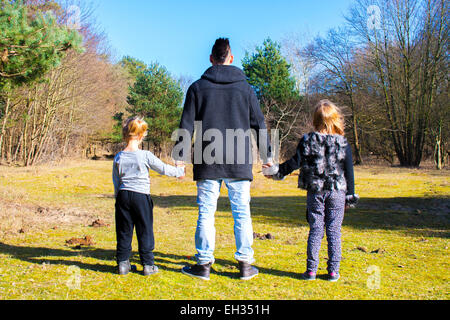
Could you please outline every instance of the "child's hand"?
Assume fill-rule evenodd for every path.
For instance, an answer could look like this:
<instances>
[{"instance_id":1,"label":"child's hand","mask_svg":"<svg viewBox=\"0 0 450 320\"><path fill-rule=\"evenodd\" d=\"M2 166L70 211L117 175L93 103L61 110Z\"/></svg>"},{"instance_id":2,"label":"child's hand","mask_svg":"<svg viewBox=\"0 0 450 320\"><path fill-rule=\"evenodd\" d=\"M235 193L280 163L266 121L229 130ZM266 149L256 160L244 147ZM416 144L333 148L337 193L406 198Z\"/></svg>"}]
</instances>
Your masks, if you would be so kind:
<instances>
[{"instance_id":1,"label":"child's hand","mask_svg":"<svg viewBox=\"0 0 450 320\"><path fill-rule=\"evenodd\" d=\"M271 162L270 162L266 164L263 164L262 167L264 169L270 168L275 165Z\"/></svg>"},{"instance_id":2,"label":"child's hand","mask_svg":"<svg viewBox=\"0 0 450 320\"><path fill-rule=\"evenodd\" d=\"M183 161L175 161L175 167L178 168L183 168L184 170L184 175L179 177L178 179L182 180L185 177L186 173L186 167Z\"/></svg>"},{"instance_id":3,"label":"child's hand","mask_svg":"<svg viewBox=\"0 0 450 320\"><path fill-rule=\"evenodd\" d=\"M356 208L357 205L360 199L359 195L355 194L353 195L347 195L346 197L346 201L345 208L346 210Z\"/></svg>"},{"instance_id":4,"label":"child's hand","mask_svg":"<svg viewBox=\"0 0 450 320\"><path fill-rule=\"evenodd\" d=\"M186 167L183 163L182 165L178 164L177 167L178 168L183 168L184 174L182 176L178 177L179 180L183 180L185 178L186 174Z\"/></svg>"},{"instance_id":5,"label":"child's hand","mask_svg":"<svg viewBox=\"0 0 450 320\"><path fill-rule=\"evenodd\" d=\"M177 168L180 167L184 167L185 165L186 164L182 161L177 161L179 160L175 161L175 165Z\"/></svg>"}]
</instances>

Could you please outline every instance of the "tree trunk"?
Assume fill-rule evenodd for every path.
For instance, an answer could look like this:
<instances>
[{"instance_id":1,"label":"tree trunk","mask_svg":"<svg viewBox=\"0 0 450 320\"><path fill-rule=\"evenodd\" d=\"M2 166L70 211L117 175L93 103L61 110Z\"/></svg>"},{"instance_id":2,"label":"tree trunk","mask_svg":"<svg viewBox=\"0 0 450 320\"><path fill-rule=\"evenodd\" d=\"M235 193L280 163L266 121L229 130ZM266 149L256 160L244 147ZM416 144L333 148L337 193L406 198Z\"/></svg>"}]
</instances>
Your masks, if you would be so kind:
<instances>
[{"instance_id":1,"label":"tree trunk","mask_svg":"<svg viewBox=\"0 0 450 320\"><path fill-rule=\"evenodd\" d=\"M434 158L436 167L437 170L441 170L443 169L444 159L443 154L444 156L442 141L442 119L439 124L439 131L437 135L436 136L436 141Z\"/></svg>"},{"instance_id":2,"label":"tree trunk","mask_svg":"<svg viewBox=\"0 0 450 320\"><path fill-rule=\"evenodd\" d=\"M4 157L3 148L3 143L6 129L6 125L9 114L10 100L9 96L6 100L5 112L1 130L0 135L0 159L1 161Z\"/></svg>"}]
</instances>

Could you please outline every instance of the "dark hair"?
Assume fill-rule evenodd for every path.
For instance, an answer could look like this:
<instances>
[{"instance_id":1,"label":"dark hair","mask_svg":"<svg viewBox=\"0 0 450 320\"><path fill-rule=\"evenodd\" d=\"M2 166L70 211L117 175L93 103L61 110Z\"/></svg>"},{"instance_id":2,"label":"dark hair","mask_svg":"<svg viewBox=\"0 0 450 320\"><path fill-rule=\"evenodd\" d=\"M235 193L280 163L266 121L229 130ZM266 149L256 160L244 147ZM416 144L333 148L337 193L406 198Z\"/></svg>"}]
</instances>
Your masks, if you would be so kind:
<instances>
[{"instance_id":1,"label":"dark hair","mask_svg":"<svg viewBox=\"0 0 450 320\"><path fill-rule=\"evenodd\" d=\"M213 47L212 51L212 55L215 62L221 64L225 63L226 59L228 56L231 50L230 44L228 38L220 38L218 39L217 39Z\"/></svg>"}]
</instances>

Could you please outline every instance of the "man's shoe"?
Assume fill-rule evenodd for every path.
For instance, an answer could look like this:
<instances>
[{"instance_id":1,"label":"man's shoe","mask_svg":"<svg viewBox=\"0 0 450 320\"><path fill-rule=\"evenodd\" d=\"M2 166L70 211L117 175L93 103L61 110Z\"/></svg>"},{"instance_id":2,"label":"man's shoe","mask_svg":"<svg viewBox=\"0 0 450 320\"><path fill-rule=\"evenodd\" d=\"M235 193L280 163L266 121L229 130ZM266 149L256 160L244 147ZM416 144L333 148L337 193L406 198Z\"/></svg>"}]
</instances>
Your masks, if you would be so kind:
<instances>
[{"instance_id":1,"label":"man's shoe","mask_svg":"<svg viewBox=\"0 0 450 320\"><path fill-rule=\"evenodd\" d=\"M240 276L240 280L249 280L257 276L259 273L258 269L253 266L250 264L245 262L239 261Z\"/></svg>"},{"instance_id":2,"label":"man's shoe","mask_svg":"<svg viewBox=\"0 0 450 320\"><path fill-rule=\"evenodd\" d=\"M131 265L129 260L121 262L118 263L118 271L119 275L127 275L131 270Z\"/></svg>"},{"instance_id":3,"label":"man's shoe","mask_svg":"<svg viewBox=\"0 0 450 320\"><path fill-rule=\"evenodd\" d=\"M210 271L212 263L209 263L205 265L199 265L199 264L192 266L186 266L182 269L182 273L192 277L207 281L211 280L210 279Z\"/></svg>"},{"instance_id":4,"label":"man's shoe","mask_svg":"<svg viewBox=\"0 0 450 320\"><path fill-rule=\"evenodd\" d=\"M159 270L157 266L153 265L144 265L143 270L143 275L145 276L149 276L158 273Z\"/></svg>"}]
</instances>

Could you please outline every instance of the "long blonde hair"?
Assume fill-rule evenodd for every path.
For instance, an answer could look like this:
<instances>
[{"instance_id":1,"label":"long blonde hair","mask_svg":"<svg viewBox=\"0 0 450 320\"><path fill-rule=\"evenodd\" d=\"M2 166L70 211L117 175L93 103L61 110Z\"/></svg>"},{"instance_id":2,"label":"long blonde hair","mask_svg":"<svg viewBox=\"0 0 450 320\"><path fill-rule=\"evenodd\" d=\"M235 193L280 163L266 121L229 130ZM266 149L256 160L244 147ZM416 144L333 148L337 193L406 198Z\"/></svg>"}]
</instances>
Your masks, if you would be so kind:
<instances>
[{"instance_id":1,"label":"long blonde hair","mask_svg":"<svg viewBox=\"0 0 450 320\"><path fill-rule=\"evenodd\" d=\"M336 135L334 134L345 136L345 124L344 117L341 112L339 108L329 100L321 100L316 106L314 112L313 119L313 123L315 130L319 132L326 131L327 134Z\"/></svg>"},{"instance_id":2,"label":"long blonde hair","mask_svg":"<svg viewBox=\"0 0 450 320\"><path fill-rule=\"evenodd\" d=\"M126 120L123 127L123 139L128 143L131 139L136 138L140 139L146 136L147 135L148 125L144 120L143 118L139 117L133 117Z\"/></svg>"}]
</instances>

